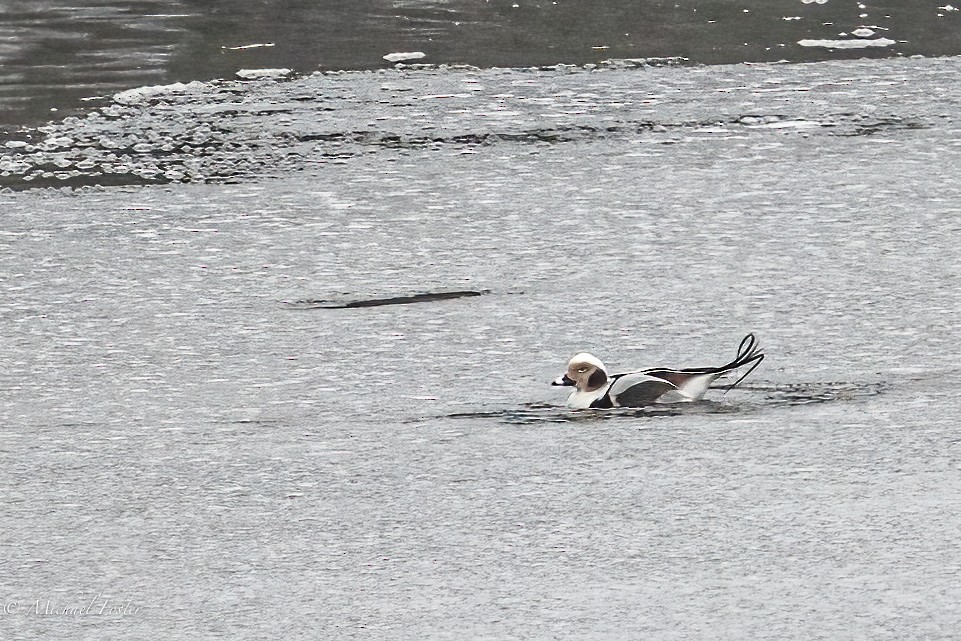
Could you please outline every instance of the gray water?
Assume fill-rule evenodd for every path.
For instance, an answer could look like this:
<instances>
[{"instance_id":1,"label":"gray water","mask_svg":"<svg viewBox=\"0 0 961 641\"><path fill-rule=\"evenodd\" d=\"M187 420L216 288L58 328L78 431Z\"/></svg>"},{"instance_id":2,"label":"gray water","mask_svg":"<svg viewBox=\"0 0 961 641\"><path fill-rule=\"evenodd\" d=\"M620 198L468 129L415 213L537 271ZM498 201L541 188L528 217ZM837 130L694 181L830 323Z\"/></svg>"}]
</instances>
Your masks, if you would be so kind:
<instances>
[{"instance_id":1,"label":"gray water","mask_svg":"<svg viewBox=\"0 0 961 641\"><path fill-rule=\"evenodd\" d=\"M180 148L161 169L202 172L216 183L0 192L0 321L0 404L3 555L0 559L3 639L358 638L950 639L960 627L958 426L959 154L957 59L696 68L521 71L433 70L309 77L289 82L198 86L115 107L117 112L56 125L32 141L40 155L69 151L45 143L69 135L98 172L104 163L142 169L154 154L105 159L115 141L161 145L207 122L235 125L209 156ZM575 351L592 350L615 369L653 365L693 366L726 362L747 330L757 332L769 356L744 387L677 411L569 412L551 381ZM484 292L469 298L355 309L315 308L309 303L452 290ZM477 91L440 92L441 85L479 86ZM235 114L220 107L233 90Z\"/></svg>"}]
</instances>

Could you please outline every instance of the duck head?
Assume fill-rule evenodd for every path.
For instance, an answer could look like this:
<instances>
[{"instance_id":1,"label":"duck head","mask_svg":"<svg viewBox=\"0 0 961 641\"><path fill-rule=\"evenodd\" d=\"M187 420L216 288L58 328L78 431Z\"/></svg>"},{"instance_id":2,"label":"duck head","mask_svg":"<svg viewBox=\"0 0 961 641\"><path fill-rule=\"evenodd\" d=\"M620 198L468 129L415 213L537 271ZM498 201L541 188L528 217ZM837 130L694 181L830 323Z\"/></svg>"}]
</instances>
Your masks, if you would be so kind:
<instances>
[{"instance_id":1,"label":"duck head","mask_svg":"<svg viewBox=\"0 0 961 641\"><path fill-rule=\"evenodd\" d=\"M607 383L609 376L603 363L596 357L588 353L581 353L576 355L569 361L566 372L559 378L551 383L556 386L572 386L581 391L590 392L598 390Z\"/></svg>"}]
</instances>

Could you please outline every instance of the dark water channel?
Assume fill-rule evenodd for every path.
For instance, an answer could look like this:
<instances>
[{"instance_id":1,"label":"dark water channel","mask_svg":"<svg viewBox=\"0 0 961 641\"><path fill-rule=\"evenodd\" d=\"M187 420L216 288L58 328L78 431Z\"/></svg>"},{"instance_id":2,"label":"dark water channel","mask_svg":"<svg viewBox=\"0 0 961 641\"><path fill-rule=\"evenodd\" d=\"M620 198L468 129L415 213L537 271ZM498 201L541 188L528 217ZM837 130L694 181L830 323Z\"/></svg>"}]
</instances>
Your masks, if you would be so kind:
<instances>
[{"instance_id":1,"label":"dark water channel","mask_svg":"<svg viewBox=\"0 0 961 641\"><path fill-rule=\"evenodd\" d=\"M701 0L697 1L623 0L589 3L566 0L494 0L471 2L463 0L363 0L357 1L261 0L254 2L143 0L118 4L98 0L13 2L0 1L0 127L48 120L123 89L145 85L229 77L242 68L285 67L306 73L318 69L370 69L385 66L384 55L395 51L423 51L425 63L462 63L486 67L599 62L609 58L684 57L695 63L715 64L748 61L807 61L848 57L885 57L899 55L947 55L961 52L960 11L940 0L907 3L828 0Z\"/></svg>"}]
</instances>

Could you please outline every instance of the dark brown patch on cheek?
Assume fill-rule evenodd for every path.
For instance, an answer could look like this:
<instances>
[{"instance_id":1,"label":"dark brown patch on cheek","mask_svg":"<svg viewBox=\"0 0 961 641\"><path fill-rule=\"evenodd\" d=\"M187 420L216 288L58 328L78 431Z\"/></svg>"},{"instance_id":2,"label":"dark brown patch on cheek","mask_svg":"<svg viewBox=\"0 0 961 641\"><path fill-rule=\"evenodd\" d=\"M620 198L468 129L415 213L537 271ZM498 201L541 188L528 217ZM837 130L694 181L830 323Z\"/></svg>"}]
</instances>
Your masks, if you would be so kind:
<instances>
[{"instance_id":1,"label":"dark brown patch on cheek","mask_svg":"<svg viewBox=\"0 0 961 641\"><path fill-rule=\"evenodd\" d=\"M598 389L606 383L608 378L606 373L602 370L598 369L592 373L588 379L588 390L594 390Z\"/></svg>"}]
</instances>

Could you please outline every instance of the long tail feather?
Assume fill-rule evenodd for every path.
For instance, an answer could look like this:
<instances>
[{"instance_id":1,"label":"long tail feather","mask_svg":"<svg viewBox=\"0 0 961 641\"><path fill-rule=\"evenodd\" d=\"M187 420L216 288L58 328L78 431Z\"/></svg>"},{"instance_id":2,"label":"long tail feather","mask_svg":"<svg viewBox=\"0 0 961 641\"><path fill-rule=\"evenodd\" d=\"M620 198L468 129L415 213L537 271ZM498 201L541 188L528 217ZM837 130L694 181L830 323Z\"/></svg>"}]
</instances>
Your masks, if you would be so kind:
<instances>
[{"instance_id":1,"label":"long tail feather","mask_svg":"<svg viewBox=\"0 0 961 641\"><path fill-rule=\"evenodd\" d=\"M733 384L726 386L725 394L735 387L756 369L763 360L765 355L760 351L761 349L759 342L753 333L749 333L742 340L738 348L737 354L734 360L730 364L717 369L723 373L726 373L750 364L750 366L745 373L740 376Z\"/></svg>"}]
</instances>

